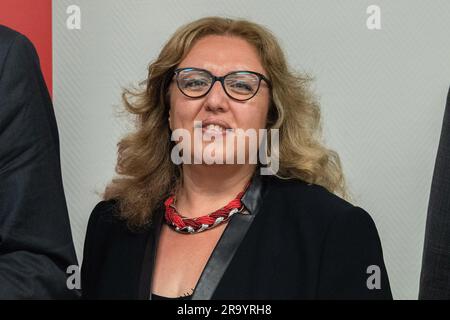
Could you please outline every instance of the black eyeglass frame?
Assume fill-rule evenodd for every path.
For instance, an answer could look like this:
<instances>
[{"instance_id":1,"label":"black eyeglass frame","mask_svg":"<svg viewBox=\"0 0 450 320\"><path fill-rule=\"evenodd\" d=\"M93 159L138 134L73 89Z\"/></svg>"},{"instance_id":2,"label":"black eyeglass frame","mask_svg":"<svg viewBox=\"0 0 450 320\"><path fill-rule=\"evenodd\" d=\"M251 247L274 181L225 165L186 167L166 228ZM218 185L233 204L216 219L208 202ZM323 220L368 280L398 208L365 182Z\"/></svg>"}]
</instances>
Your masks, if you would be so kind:
<instances>
[{"instance_id":1,"label":"black eyeglass frame","mask_svg":"<svg viewBox=\"0 0 450 320\"><path fill-rule=\"evenodd\" d=\"M263 75L257 72L245 70L241 70L233 71L221 77L215 76L209 71L204 69L191 67L186 67L184 68L179 68L173 71L176 77L176 81L178 89L180 90L182 94L190 98L195 98L193 99L201 98L207 95L210 91L214 85L216 81L220 82L224 91L227 95L229 97L234 100L241 101L246 101L252 99L258 92L263 79L267 84L269 89L271 89L272 85L270 80ZM259 80L258 85L253 95L247 98L243 99L238 99L229 94L226 88L224 81L226 77L230 75L237 73L248 73L253 74L257 76ZM201 71L206 73L211 76L212 81L210 86L207 91L203 94L199 96L190 96L181 89L178 76L180 73L180 71L191 70Z\"/></svg>"}]
</instances>

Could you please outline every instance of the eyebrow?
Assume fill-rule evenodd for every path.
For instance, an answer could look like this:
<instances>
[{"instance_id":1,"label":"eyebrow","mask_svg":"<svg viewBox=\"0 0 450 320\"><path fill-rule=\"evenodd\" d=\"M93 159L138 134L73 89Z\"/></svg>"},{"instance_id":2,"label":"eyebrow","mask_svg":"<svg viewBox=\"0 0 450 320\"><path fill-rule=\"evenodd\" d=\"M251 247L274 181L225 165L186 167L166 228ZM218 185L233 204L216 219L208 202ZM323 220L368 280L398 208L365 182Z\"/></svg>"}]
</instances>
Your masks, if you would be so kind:
<instances>
[{"instance_id":1,"label":"eyebrow","mask_svg":"<svg viewBox=\"0 0 450 320\"><path fill-rule=\"evenodd\" d=\"M231 73L238 72L253 72L258 73L269 79L269 77L270 76L266 75L264 71L257 71L250 68L235 68L234 70L228 71L224 73L219 75L213 72L208 69L203 67L191 66L178 66L177 69L188 68L203 70L208 72L215 76L221 77Z\"/></svg>"},{"instance_id":2,"label":"eyebrow","mask_svg":"<svg viewBox=\"0 0 450 320\"><path fill-rule=\"evenodd\" d=\"M226 68L225 74L228 73L236 71L246 70L253 71L263 74L264 71L265 73L264 69L257 71L255 71L261 69L257 67L253 67L253 68L247 65L243 65L239 64L236 66L231 67L233 68ZM183 66L179 65L178 64L177 68L193 68L206 70L210 72L212 72L210 66L188 65Z\"/></svg>"}]
</instances>

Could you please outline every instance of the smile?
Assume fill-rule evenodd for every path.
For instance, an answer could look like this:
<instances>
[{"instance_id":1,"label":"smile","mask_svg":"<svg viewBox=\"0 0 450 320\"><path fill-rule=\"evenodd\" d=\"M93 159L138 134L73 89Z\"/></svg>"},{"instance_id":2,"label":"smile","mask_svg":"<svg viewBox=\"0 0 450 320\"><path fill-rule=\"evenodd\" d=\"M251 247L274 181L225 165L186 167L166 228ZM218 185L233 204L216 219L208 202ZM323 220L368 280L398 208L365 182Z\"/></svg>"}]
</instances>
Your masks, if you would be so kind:
<instances>
[{"instance_id":1,"label":"smile","mask_svg":"<svg viewBox=\"0 0 450 320\"><path fill-rule=\"evenodd\" d=\"M201 128L203 133L209 135L223 135L227 133L228 132L232 132L235 130L229 126L225 121L218 120L214 121L210 120L205 120L207 121L195 121L194 124L194 128L198 128L199 129Z\"/></svg>"},{"instance_id":2,"label":"smile","mask_svg":"<svg viewBox=\"0 0 450 320\"><path fill-rule=\"evenodd\" d=\"M231 128L226 128L222 126L215 124L207 124L209 125L204 125L202 126L202 130L204 133L211 134L224 134L224 133L233 131L233 129Z\"/></svg>"}]
</instances>

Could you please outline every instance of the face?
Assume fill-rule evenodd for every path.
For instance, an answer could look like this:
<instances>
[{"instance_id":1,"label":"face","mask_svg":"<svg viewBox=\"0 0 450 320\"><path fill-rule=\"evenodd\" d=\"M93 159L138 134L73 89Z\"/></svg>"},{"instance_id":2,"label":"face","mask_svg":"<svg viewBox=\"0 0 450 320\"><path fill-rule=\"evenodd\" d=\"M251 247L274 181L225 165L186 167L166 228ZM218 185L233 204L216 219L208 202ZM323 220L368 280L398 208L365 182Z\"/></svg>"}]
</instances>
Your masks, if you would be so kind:
<instances>
[{"instance_id":1,"label":"face","mask_svg":"<svg viewBox=\"0 0 450 320\"><path fill-rule=\"evenodd\" d=\"M270 90L267 83L262 79L258 92L250 100L240 101L230 98L224 90L220 81L216 81L206 96L199 98L189 98L179 90L174 76L169 88L170 99L169 124L172 131L181 128L186 129L190 134L194 144L194 121L202 121L203 127L201 131L204 135L217 135L219 131L225 143L225 136L236 132L238 128L243 130L254 129L265 129L270 99ZM214 36L205 36L197 42L177 68L200 68L208 71L215 76L223 76L234 71L251 71L259 73L268 78L268 74L263 67L255 48L245 40L241 38L228 36ZM216 148L213 152L217 156L226 158L226 146L222 148ZM213 140L209 141L201 141L204 150ZM239 146L234 143L233 147L235 156Z\"/></svg>"}]
</instances>

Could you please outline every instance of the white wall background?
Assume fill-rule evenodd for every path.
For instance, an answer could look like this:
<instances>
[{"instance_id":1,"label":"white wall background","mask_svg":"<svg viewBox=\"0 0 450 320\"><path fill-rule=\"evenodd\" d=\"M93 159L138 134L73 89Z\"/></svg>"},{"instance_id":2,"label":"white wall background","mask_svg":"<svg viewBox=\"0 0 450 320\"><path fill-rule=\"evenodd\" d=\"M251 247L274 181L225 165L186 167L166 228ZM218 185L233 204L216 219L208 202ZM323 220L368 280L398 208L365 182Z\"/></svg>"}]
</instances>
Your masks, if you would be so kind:
<instances>
[{"instance_id":1,"label":"white wall background","mask_svg":"<svg viewBox=\"0 0 450 320\"><path fill-rule=\"evenodd\" d=\"M450 2L446 0L422 1L401 0L349 1L318 0L248 1L174 0L59 0L53 3L54 64L54 101L60 136L63 177L75 244L80 264L88 216L99 199L98 194L113 175L116 156L116 143L131 125L116 115L122 88L145 78L148 62L155 58L165 41L182 24L207 15L247 18L269 27L278 37L293 68L311 73L316 77L315 88L322 105L326 144L339 152L357 205L366 209L373 217L380 233L394 297L398 299L417 299L426 214L432 175L442 121L446 95L450 81ZM372 4L380 5L382 30L368 30L366 26L366 8ZM81 30L66 29L67 7L74 4L81 8Z\"/></svg>"}]
</instances>

